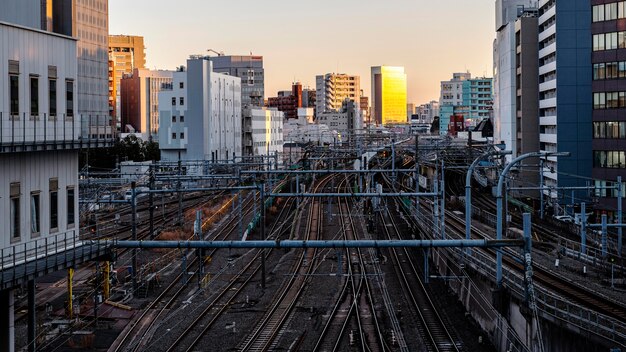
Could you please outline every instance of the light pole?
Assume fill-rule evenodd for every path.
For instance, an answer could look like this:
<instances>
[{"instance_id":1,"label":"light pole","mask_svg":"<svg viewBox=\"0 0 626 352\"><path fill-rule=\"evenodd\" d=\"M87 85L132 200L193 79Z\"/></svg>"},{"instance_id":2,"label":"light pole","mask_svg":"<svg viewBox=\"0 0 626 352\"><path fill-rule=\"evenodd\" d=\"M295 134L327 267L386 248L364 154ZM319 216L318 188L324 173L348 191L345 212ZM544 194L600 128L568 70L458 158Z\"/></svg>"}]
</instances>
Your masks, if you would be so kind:
<instances>
[{"instance_id":1,"label":"light pole","mask_svg":"<svg viewBox=\"0 0 626 352\"><path fill-rule=\"evenodd\" d=\"M502 240L503 223L503 193L504 179L512 167L521 161L528 158L535 157L562 156L569 156L570 152L532 152L520 156L512 160L503 170L499 177L498 184L496 190L497 213L496 234L496 240ZM502 250L496 250L496 284L499 289L502 285Z\"/></svg>"},{"instance_id":2,"label":"light pole","mask_svg":"<svg viewBox=\"0 0 626 352\"><path fill-rule=\"evenodd\" d=\"M497 155L501 156L513 154L511 151L493 150L483 154L474 160L468 169L466 176L465 185L465 194L466 212L465 216L466 228L466 239L471 239L471 177L475 169L479 162L486 158Z\"/></svg>"}]
</instances>

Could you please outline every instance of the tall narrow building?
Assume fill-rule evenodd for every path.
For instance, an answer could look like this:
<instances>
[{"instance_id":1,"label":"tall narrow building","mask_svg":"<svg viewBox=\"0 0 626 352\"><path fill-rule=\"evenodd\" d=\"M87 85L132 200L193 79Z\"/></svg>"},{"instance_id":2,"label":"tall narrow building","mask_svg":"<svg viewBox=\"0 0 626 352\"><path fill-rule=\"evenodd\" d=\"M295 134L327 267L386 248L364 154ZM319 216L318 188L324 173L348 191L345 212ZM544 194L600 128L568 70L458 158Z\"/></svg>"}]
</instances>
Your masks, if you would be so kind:
<instances>
[{"instance_id":1,"label":"tall narrow building","mask_svg":"<svg viewBox=\"0 0 626 352\"><path fill-rule=\"evenodd\" d=\"M124 75L128 75L132 74L134 69L141 69L145 68L146 62L144 40L142 36L116 35L109 35L108 52L109 61L113 64L112 80L109 80L109 104L113 109L111 116L116 127L124 132L124 124L121 120L121 89L120 85Z\"/></svg>"},{"instance_id":2,"label":"tall narrow building","mask_svg":"<svg viewBox=\"0 0 626 352\"><path fill-rule=\"evenodd\" d=\"M539 65L539 106L540 150L548 152L570 152L570 157L548 157L542 170L543 184L550 187L584 186L591 176L592 162L592 129L591 50L591 8L589 0L540 0L539 5L538 21L539 31L538 35ZM556 189L545 193L550 195L554 204L558 202L558 193ZM584 191L574 192L577 198L584 198L589 194Z\"/></svg>"},{"instance_id":3,"label":"tall narrow building","mask_svg":"<svg viewBox=\"0 0 626 352\"><path fill-rule=\"evenodd\" d=\"M408 122L406 113L407 99L407 76L404 71L404 67L381 66L371 67L372 105L371 112L377 125L398 124L404 124Z\"/></svg>"},{"instance_id":4,"label":"tall narrow building","mask_svg":"<svg viewBox=\"0 0 626 352\"><path fill-rule=\"evenodd\" d=\"M592 63L593 119L593 138L592 142L593 154L593 162L592 175L596 189L595 195L600 201L599 207L607 213L611 222L615 221L617 205L617 190L604 188L616 186L617 177L622 175L622 191L624 195L626 187L626 31L626 4L622 1L605 1L593 1L592 12L592 22L591 27L593 43Z\"/></svg>"}]
</instances>

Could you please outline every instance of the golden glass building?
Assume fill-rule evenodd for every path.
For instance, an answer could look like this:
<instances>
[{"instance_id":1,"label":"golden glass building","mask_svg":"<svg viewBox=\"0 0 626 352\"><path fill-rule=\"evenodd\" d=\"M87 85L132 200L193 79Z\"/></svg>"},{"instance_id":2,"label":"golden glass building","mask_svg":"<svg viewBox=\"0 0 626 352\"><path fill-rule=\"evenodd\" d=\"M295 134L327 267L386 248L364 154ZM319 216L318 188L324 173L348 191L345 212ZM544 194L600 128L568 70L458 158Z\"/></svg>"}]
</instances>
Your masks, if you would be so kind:
<instances>
[{"instance_id":1,"label":"golden glass building","mask_svg":"<svg viewBox=\"0 0 626 352\"><path fill-rule=\"evenodd\" d=\"M407 115L406 111L407 105L407 77L404 71L404 67L381 66L371 67L372 101L372 112L374 116L374 120L378 125L397 124L403 124L407 123Z\"/></svg>"}]
</instances>

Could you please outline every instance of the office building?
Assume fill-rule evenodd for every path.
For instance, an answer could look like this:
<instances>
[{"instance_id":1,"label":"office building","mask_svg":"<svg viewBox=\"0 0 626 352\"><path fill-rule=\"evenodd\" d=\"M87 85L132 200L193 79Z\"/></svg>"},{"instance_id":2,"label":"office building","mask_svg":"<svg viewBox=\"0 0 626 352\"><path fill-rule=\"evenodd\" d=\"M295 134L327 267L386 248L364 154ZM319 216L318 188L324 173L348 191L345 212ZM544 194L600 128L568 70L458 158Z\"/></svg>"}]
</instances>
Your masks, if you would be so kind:
<instances>
[{"instance_id":1,"label":"office building","mask_svg":"<svg viewBox=\"0 0 626 352\"><path fill-rule=\"evenodd\" d=\"M375 123L379 125L396 124L405 124L408 122L406 114L407 94L407 78L403 67L381 66L371 68L372 105L371 110Z\"/></svg>"},{"instance_id":2,"label":"office building","mask_svg":"<svg viewBox=\"0 0 626 352\"><path fill-rule=\"evenodd\" d=\"M77 48L78 52L78 98L78 112L83 115L89 116L98 122L98 125L105 125L110 127L109 106L108 68L109 63L108 52L108 0L91 0L89 1L73 1L74 6L72 32L73 36L78 38Z\"/></svg>"},{"instance_id":3,"label":"office building","mask_svg":"<svg viewBox=\"0 0 626 352\"><path fill-rule=\"evenodd\" d=\"M491 117L493 107L492 78L472 78L470 72L465 73L454 73L452 79L448 81L442 81L441 86L439 106L439 128L440 134L446 134L451 116L463 116L465 123L464 128L473 127L479 124L482 119Z\"/></svg>"},{"instance_id":4,"label":"office building","mask_svg":"<svg viewBox=\"0 0 626 352\"><path fill-rule=\"evenodd\" d=\"M539 2L538 24L539 76L539 106L540 150L548 152L570 152L570 157L548 157L542 170L543 184L550 187L584 186L591 175L592 165L592 94L591 85L592 65L591 60L592 54L591 39L591 7L588 0L557 0ZM550 195L555 205L558 201L558 193L556 189L546 193ZM588 191L575 192L575 197L586 199ZM598 100L598 110L602 110L602 101ZM562 19L582 19L574 21L556 19ZM598 50L593 56L597 54L605 50Z\"/></svg>"},{"instance_id":5,"label":"office building","mask_svg":"<svg viewBox=\"0 0 626 352\"><path fill-rule=\"evenodd\" d=\"M344 74L326 73L328 74L316 76L316 89L317 93L316 106L316 113L332 112L336 112L340 110L345 99L348 99L358 103L360 102L360 77L351 75Z\"/></svg>"},{"instance_id":6,"label":"office building","mask_svg":"<svg viewBox=\"0 0 626 352\"><path fill-rule=\"evenodd\" d=\"M363 119L363 126L367 126L371 123L370 119L371 115L370 114L369 97L365 96L364 97L363 91L362 89L360 93L361 93L359 105L361 110L361 114Z\"/></svg>"},{"instance_id":7,"label":"office building","mask_svg":"<svg viewBox=\"0 0 626 352\"><path fill-rule=\"evenodd\" d=\"M120 104L121 102L121 123L123 132L128 132L141 133L147 138L157 138L159 123L159 92L163 89L171 89L173 75L173 71L162 70L136 69L133 70L132 75L126 75L122 78L121 83Z\"/></svg>"},{"instance_id":8,"label":"office building","mask_svg":"<svg viewBox=\"0 0 626 352\"><path fill-rule=\"evenodd\" d=\"M91 127L89 119L78 114L77 88L79 79L77 52L78 43L75 37L42 29L49 26L42 26L41 2L25 0L18 3L8 0L0 3L0 64L0 81L7 83L0 85L0 161L3 166L0 170L0 227L3 270L15 269L16 274L9 282L1 280L0 288L0 350L11 352L15 350L15 302L13 289L18 286L27 287L34 298L35 287L33 278L53 271L67 268L83 262L91 255L90 251L77 253L67 247L66 243L77 243L79 234L79 193L78 160L79 150L84 147L111 146L112 139L106 139L106 131ZM44 248L44 253L66 254L72 261L57 257L43 262L25 275L20 274L26 261L32 261L35 248ZM29 334L34 341L37 331L30 330ZM6 8L12 6L13 12Z\"/></svg>"},{"instance_id":9,"label":"office building","mask_svg":"<svg viewBox=\"0 0 626 352\"><path fill-rule=\"evenodd\" d=\"M249 141L251 153L244 153L244 156L255 156L272 155L283 152L283 127L284 113L274 108L258 107L246 107L243 112L244 120L244 125L249 120L251 132ZM249 145L244 145L245 149Z\"/></svg>"},{"instance_id":10,"label":"office building","mask_svg":"<svg viewBox=\"0 0 626 352\"><path fill-rule=\"evenodd\" d=\"M159 95L159 125L158 134L162 160L178 160L179 155L182 160L232 160L233 157L242 155L241 81L239 77L213 72L211 58L202 56L192 56L187 62L187 68L181 68L173 74L171 89L162 89Z\"/></svg>"},{"instance_id":11,"label":"office building","mask_svg":"<svg viewBox=\"0 0 626 352\"><path fill-rule=\"evenodd\" d=\"M434 100L428 103L419 105L415 109L415 115L417 115L416 123L426 124L430 124L434 121L435 117L438 117L440 113L439 110L439 102Z\"/></svg>"},{"instance_id":12,"label":"office building","mask_svg":"<svg viewBox=\"0 0 626 352\"><path fill-rule=\"evenodd\" d=\"M121 94L120 83L124 75L128 75L132 74L135 68L145 68L146 62L144 38L140 36L118 35L109 35L108 53L109 61L113 63L113 81L109 80L109 99L110 105L114 106L114 112L112 116L116 126L120 122L119 118L121 113L120 98L119 94ZM119 127L124 131L122 123ZM118 95L110 95L115 93Z\"/></svg>"},{"instance_id":13,"label":"office building","mask_svg":"<svg viewBox=\"0 0 626 352\"><path fill-rule=\"evenodd\" d=\"M530 150L527 145L523 149L517 141L522 140L527 143L538 143L538 106L527 106L523 109L517 106L518 96L526 102L531 99L537 105L538 85L533 77L538 76L537 67L537 1L521 0L497 0L496 5L496 37L493 48L494 86L494 102L493 106L495 131L495 141L504 142L507 149L513 151L509 159L519 156L521 149ZM518 78L524 78L524 95L518 90L522 83ZM534 130L535 134L529 135L530 129ZM519 75L522 70L526 71L523 76ZM522 114L524 119L524 125L521 124ZM535 83L528 81L534 79Z\"/></svg>"},{"instance_id":14,"label":"office building","mask_svg":"<svg viewBox=\"0 0 626 352\"><path fill-rule=\"evenodd\" d=\"M263 56L253 55L225 55L221 53L219 55L210 57L213 64L213 71L217 73L222 73L241 78L241 98L242 106L248 105L262 107L265 97L264 84L265 80L263 64Z\"/></svg>"},{"instance_id":15,"label":"office building","mask_svg":"<svg viewBox=\"0 0 626 352\"><path fill-rule=\"evenodd\" d=\"M595 194L599 201L598 208L607 213L611 222L615 221L618 197L617 189L606 189L606 187L615 187L618 175L622 177L622 183L626 181L626 40L623 31L619 31L626 22L625 2L621 1L600 1L592 3L592 16L591 30L593 42L592 63L592 88L593 100L592 121L593 137L592 142L593 160L592 175L596 189ZM625 182L621 187L623 195L626 188Z\"/></svg>"}]
</instances>

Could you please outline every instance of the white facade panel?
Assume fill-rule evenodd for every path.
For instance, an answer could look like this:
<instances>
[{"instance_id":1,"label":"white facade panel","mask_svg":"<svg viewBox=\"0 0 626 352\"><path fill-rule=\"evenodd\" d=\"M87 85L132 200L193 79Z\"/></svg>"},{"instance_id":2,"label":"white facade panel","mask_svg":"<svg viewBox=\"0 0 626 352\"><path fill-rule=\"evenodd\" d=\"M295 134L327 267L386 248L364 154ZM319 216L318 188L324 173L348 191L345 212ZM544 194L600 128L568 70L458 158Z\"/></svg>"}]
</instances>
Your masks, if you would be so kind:
<instances>
[{"instance_id":1,"label":"white facade panel","mask_svg":"<svg viewBox=\"0 0 626 352\"><path fill-rule=\"evenodd\" d=\"M0 23L0 77L2 77L0 87L0 117L2 121L0 135L0 143L36 143L77 140L81 131L81 124L77 113L76 82L77 74L76 41L71 38L47 32ZM10 99L10 76L17 77L19 108L15 116L11 110ZM49 87L51 79L56 81L56 116L50 116ZM38 88L36 113L32 114L31 99L31 80L36 80ZM19 65L19 73L10 73L8 64L10 60ZM66 89L67 83L71 84L73 99L69 100ZM67 105L68 100L72 105Z\"/></svg>"},{"instance_id":2,"label":"white facade panel","mask_svg":"<svg viewBox=\"0 0 626 352\"><path fill-rule=\"evenodd\" d=\"M5 220L0 221L0 247L5 248L18 244L28 242L38 238L49 237L65 233L70 237L78 236L78 154L74 151L47 151L45 152L32 152L16 154L0 154L0 162L3 166L0 171L0 218ZM16 237L11 233L13 220L11 208L11 190L12 185L19 185L19 222L20 236ZM51 190L51 181L58 181L57 194L57 228L51 228ZM39 195L39 227L35 226L33 221L36 212L31 204L33 195ZM68 190L74 190L73 217L68 220Z\"/></svg>"}]
</instances>

